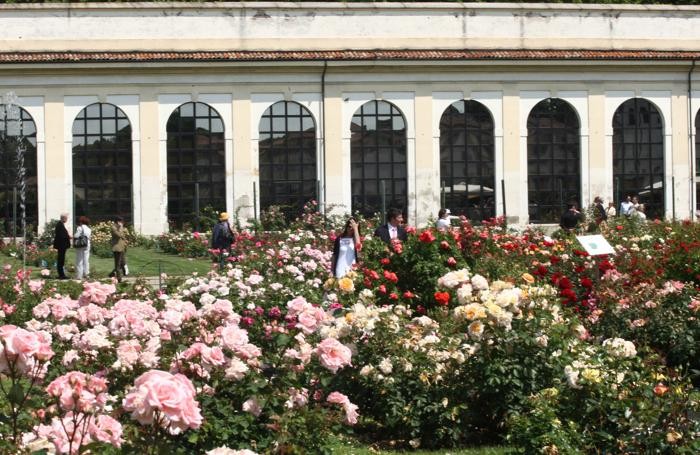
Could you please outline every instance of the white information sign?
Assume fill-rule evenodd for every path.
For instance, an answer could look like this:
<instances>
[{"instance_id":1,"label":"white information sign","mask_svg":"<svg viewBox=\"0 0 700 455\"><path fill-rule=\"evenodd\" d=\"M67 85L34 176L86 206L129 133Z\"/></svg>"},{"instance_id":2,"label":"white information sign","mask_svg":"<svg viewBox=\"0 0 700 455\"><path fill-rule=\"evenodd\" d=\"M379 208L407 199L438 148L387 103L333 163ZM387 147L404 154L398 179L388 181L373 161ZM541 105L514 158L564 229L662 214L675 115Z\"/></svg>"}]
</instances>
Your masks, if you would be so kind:
<instances>
[{"instance_id":1,"label":"white information sign","mask_svg":"<svg viewBox=\"0 0 700 455\"><path fill-rule=\"evenodd\" d=\"M585 236L578 236L576 237L587 253L592 256L615 254L615 250L602 235L589 235Z\"/></svg>"}]
</instances>

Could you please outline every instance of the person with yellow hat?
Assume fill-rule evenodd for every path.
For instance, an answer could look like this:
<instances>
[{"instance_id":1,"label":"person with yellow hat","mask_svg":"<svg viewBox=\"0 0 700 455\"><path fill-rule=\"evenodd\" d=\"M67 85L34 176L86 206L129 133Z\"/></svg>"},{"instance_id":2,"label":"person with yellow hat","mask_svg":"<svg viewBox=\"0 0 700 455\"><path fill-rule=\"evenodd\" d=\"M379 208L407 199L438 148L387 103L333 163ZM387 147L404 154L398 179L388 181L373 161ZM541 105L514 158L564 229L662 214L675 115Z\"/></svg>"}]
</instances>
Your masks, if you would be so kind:
<instances>
[{"instance_id":1,"label":"person with yellow hat","mask_svg":"<svg viewBox=\"0 0 700 455\"><path fill-rule=\"evenodd\" d=\"M219 222L215 225L213 229L211 243L212 249L220 251L220 260L223 261L224 255L230 251L232 243L235 241L235 232L229 223L229 216L227 212L221 212L219 216Z\"/></svg>"}]
</instances>

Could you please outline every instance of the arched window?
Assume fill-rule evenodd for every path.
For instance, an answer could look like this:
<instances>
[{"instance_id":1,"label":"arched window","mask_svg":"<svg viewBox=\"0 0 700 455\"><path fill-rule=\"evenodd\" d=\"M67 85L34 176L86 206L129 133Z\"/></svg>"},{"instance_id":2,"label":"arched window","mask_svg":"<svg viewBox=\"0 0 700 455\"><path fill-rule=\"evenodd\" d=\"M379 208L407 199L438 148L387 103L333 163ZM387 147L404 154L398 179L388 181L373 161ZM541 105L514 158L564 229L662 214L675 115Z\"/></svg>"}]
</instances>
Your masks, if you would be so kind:
<instances>
[{"instance_id":1,"label":"arched window","mask_svg":"<svg viewBox=\"0 0 700 455\"><path fill-rule=\"evenodd\" d=\"M25 212L27 231L32 231L36 229L38 220L37 188L37 154L36 125L30 114L26 110L19 108L19 113L9 116L5 105L0 104L0 230L3 236L22 236L21 225L20 193L18 175L17 149L23 147L25 175ZM17 222L13 222L16 216Z\"/></svg>"},{"instance_id":2,"label":"arched window","mask_svg":"<svg viewBox=\"0 0 700 455\"><path fill-rule=\"evenodd\" d=\"M352 210L370 216L382 210L382 188L384 188L386 209L393 207L401 209L405 212L407 208L407 149L406 126L402 113L392 104L385 101L372 100L364 104L354 114L351 125L351 168Z\"/></svg>"},{"instance_id":3,"label":"arched window","mask_svg":"<svg viewBox=\"0 0 700 455\"><path fill-rule=\"evenodd\" d=\"M454 103L447 108L442 115L440 123L440 176L445 205L454 215L466 215L469 219L478 221L495 217L494 122L487 108L479 102L462 100Z\"/></svg>"},{"instance_id":4,"label":"arched window","mask_svg":"<svg viewBox=\"0 0 700 455\"><path fill-rule=\"evenodd\" d=\"M633 98L624 102L616 111L613 118L613 181L616 200L621 201L628 195L638 197L640 203L644 204L648 218L663 218L665 210L664 199L664 130L662 118L656 107L646 99Z\"/></svg>"},{"instance_id":5,"label":"arched window","mask_svg":"<svg viewBox=\"0 0 700 455\"><path fill-rule=\"evenodd\" d=\"M548 98L538 103L529 114L527 123L528 133L527 145L529 222L534 223L558 223L567 203L574 202L580 206L581 184L580 167L580 126L578 116L572 107L562 99Z\"/></svg>"},{"instance_id":6,"label":"arched window","mask_svg":"<svg viewBox=\"0 0 700 455\"><path fill-rule=\"evenodd\" d=\"M280 101L272 105L264 112L259 125L259 164L260 208L265 209L272 205L279 205L289 219L300 215L303 205L310 200L317 198L316 127L312 115L306 108L295 102Z\"/></svg>"},{"instance_id":7,"label":"arched window","mask_svg":"<svg viewBox=\"0 0 700 455\"><path fill-rule=\"evenodd\" d=\"M209 207L222 212L226 207L225 156L224 124L216 110L204 103L189 102L178 107L170 116L167 123L168 218L177 227L181 227L185 224L197 225L197 205L200 210Z\"/></svg>"},{"instance_id":8,"label":"arched window","mask_svg":"<svg viewBox=\"0 0 700 455\"><path fill-rule=\"evenodd\" d=\"M132 217L132 152L131 125L126 115L115 105L104 103L95 103L84 108L78 115L73 123L72 132L73 138L72 145L73 185L75 217L88 216L93 222L113 219L117 215L129 222Z\"/></svg>"}]
</instances>

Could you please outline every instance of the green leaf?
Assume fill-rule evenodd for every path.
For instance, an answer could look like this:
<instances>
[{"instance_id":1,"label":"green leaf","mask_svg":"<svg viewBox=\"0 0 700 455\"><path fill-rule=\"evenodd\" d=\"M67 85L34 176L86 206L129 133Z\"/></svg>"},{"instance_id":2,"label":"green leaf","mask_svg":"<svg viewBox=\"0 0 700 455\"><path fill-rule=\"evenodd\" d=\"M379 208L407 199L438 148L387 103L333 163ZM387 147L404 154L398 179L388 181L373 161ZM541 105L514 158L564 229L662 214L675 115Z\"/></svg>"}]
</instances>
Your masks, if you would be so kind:
<instances>
[{"instance_id":1,"label":"green leaf","mask_svg":"<svg viewBox=\"0 0 700 455\"><path fill-rule=\"evenodd\" d=\"M8 394L8 398L11 404L15 405L19 405L22 401L24 397L24 391L22 387L16 382L11 388Z\"/></svg>"},{"instance_id":2,"label":"green leaf","mask_svg":"<svg viewBox=\"0 0 700 455\"><path fill-rule=\"evenodd\" d=\"M288 344L291 338L288 335L284 334L279 334L276 338L275 342L278 347L280 347L284 346Z\"/></svg>"}]
</instances>

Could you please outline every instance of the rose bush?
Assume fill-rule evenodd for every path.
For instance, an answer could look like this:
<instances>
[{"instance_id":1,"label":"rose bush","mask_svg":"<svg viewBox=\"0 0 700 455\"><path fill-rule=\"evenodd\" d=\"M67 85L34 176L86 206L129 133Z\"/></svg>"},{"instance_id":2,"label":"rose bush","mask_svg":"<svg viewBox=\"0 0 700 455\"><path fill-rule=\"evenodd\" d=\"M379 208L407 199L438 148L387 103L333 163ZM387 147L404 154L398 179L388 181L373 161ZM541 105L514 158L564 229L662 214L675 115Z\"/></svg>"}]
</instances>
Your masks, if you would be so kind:
<instances>
[{"instance_id":1,"label":"rose bush","mask_svg":"<svg viewBox=\"0 0 700 455\"><path fill-rule=\"evenodd\" d=\"M121 283L60 283L61 287L6 268L0 271L0 405L8 419L0 420L1 450L9 452L47 448L60 452L195 453L279 452L324 453L331 435L353 426L367 437L407 448L500 442L507 437L517 451L573 454L577 451L693 453L698 448L697 393L687 376L697 365L699 295L696 283L676 257L698 235L697 225L612 223L602 229L617 251L609 257L589 258L572 237L551 238L536 230L510 231L498 219L477 228L464 221L450 232L410 228L408 240L387 245L366 235L359 265L339 281L330 277L331 249L335 233L326 231L326 221L311 207L290 231L241 233L229 261L205 275L195 275L168 286L167 292Z\"/></svg>"}]
</instances>

